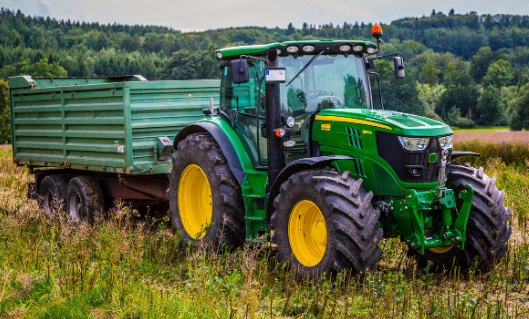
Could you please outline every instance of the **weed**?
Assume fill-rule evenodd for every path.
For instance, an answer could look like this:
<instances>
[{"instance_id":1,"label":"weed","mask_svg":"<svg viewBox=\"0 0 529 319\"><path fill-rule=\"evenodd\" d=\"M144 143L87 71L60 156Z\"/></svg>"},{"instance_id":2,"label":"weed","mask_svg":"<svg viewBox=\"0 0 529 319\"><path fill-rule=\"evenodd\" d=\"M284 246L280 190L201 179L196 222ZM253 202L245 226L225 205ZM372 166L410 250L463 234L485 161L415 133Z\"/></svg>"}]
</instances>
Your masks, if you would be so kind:
<instances>
[{"instance_id":1,"label":"weed","mask_svg":"<svg viewBox=\"0 0 529 319\"><path fill-rule=\"evenodd\" d=\"M513 208L513 217L510 222L514 230L508 252L491 274L483 275L473 270L462 275L458 269L449 273L435 274L417 268L416 263L406 255L406 246L394 239L384 239L381 244L384 253L376 269L369 271L361 278L351 278L342 272L336 278L299 281L284 265L276 262L271 246L250 244L233 251L217 247L183 246L178 235L172 235L166 220L138 219L128 207L119 202L106 216L99 214L95 223L71 223L63 213L51 218L39 211L36 201L26 199L26 188L32 177L25 168L17 168L11 162L11 152L7 150L0 153L0 318L244 318L279 317L314 318L404 318L529 317L529 243L527 234L529 170L526 165L512 165L490 160L486 162L488 174L498 176L498 186L507 192L506 204Z\"/></svg>"}]
</instances>

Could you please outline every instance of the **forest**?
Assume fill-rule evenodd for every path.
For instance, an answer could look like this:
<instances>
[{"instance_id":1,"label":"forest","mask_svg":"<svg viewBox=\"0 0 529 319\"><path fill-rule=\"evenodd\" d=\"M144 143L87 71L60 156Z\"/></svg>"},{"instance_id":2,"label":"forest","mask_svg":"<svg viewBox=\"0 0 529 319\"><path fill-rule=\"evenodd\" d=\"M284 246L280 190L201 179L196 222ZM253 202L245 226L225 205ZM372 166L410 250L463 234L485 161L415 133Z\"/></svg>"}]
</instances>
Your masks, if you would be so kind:
<instances>
[{"instance_id":1,"label":"forest","mask_svg":"<svg viewBox=\"0 0 529 319\"><path fill-rule=\"evenodd\" d=\"M375 71L380 74L384 108L422 115L445 122L454 127L469 128L476 126L509 126L511 130L529 129L529 16L498 14L480 15L476 12L459 14L453 9L447 14L433 10L429 16L404 18L381 25L384 33L380 54L401 52L406 65L406 79L400 80L394 79L392 62L380 60L375 63ZM140 74L150 80L218 78L218 64L214 56L214 49L225 47L309 39L349 39L372 40L371 33L372 24L345 22L341 25L332 23L321 25L305 23L298 29L289 22L286 28L238 27L185 33L168 27L154 26L89 23L26 15L3 8L0 11L0 144L9 143L11 138L8 92L8 78L17 75L30 75L34 77L101 77L132 74Z\"/></svg>"}]
</instances>

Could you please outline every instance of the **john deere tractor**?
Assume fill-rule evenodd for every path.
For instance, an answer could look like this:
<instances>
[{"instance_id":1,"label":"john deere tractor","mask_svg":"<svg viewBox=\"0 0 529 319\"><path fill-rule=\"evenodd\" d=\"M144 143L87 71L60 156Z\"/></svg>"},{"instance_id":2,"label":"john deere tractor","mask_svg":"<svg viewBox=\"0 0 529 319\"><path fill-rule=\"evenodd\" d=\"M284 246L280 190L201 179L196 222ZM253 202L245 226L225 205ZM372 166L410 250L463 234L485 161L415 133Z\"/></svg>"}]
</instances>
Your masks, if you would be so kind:
<instances>
[{"instance_id":1,"label":"john deere tractor","mask_svg":"<svg viewBox=\"0 0 529 319\"><path fill-rule=\"evenodd\" d=\"M504 204L505 193L496 187L494 178L486 175L482 169L456 163L458 157L480 154L453 150L453 133L449 126L429 118L382 109L382 91L375 95L381 100L374 101L370 77L376 82L378 75L374 72L377 59L393 57L396 78L405 77L403 59L399 53L377 57L382 29L376 24L372 31L377 41L335 40L295 41L220 49L216 51L221 73L220 106L203 109L204 119L186 126L175 138L168 195L174 231L181 231L185 241L237 247L245 242L273 241L277 246L277 258L290 264L298 274L338 273L344 270L356 275L375 265L382 253L378 243L385 237L396 237L405 242L422 267L430 263L436 268L449 270L456 265L467 270L474 262L482 272L490 270L506 252L511 231L508 222L511 212Z\"/></svg>"}]
</instances>

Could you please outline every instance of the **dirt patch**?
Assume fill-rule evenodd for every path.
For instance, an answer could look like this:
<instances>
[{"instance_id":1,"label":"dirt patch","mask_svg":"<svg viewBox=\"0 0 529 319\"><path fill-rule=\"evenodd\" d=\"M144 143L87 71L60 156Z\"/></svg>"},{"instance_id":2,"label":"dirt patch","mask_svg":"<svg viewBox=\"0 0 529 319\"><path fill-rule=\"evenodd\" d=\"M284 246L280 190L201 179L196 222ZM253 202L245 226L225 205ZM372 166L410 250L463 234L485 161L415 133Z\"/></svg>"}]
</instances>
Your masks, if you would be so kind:
<instances>
[{"instance_id":1,"label":"dirt patch","mask_svg":"<svg viewBox=\"0 0 529 319\"><path fill-rule=\"evenodd\" d=\"M473 140L478 139L485 143L489 142L497 144L506 143L510 143L515 144L517 143L526 145L529 144L529 131L497 131L493 132L454 132L454 143L459 143L465 141L469 141Z\"/></svg>"},{"instance_id":2,"label":"dirt patch","mask_svg":"<svg viewBox=\"0 0 529 319\"><path fill-rule=\"evenodd\" d=\"M4 145L0 144L0 149L6 149L11 148L11 145L5 144Z\"/></svg>"}]
</instances>

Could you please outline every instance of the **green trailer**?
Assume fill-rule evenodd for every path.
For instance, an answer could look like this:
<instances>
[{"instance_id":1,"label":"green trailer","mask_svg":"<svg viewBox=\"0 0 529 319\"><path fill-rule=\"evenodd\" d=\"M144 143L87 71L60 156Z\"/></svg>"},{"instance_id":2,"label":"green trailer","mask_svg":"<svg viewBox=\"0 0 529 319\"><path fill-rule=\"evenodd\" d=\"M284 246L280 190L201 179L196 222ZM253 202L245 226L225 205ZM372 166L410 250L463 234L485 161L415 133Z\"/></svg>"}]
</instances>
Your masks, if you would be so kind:
<instances>
[{"instance_id":1,"label":"green trailer","mask_svg":"<svg viewBox=\"0 0 529 319\"><path fill-rule=\"evenodd\" d=\"M382 253L379 243L383 237L400 238L422 267L432 265L438 270L460 267L464 270L476 264L481 271L491 270L508 249L510 209L504 205L505 193L495 186L496 179L485 174L483 169L459 164L459 157L479 154L453 150L453 132L446 124L420 116L383 109L383 93L378 82L379 101L374 101L372 84L377 84L376 60L393 57L396 78L405 78L404 62L400 53L377 56L382 29L376 24L372 30L377 42L350 40L306 40L219 49L214 53L219 62L221 81L176 81L146 82L138 77L98 79L31 80L27 76L10 79L13 115L14 159L19 165L28 165L37 175L33 193L47 212L53 213L62 200L73 219L87 218L113 198L122 198L140 207L151 205L168 211L174 232L180 232L184 242L237 247L246 242L272 241L277 247L277 258L292 267L301 276L317 276L345 271L355 276L374 266Z\"/></svg>"},{"instance_id":2,"label":"green trailer","mask_svg":"<svg viewBox=\"0 0 529 319\"><path fill-rule=\"evenodd\" d=\"M142 76L130 76L93 79L34 79L28 76L10 77L13 138L13 159L19 165L27 165L36 176L36 182L33 186L32 197L36 198L46 175L62 181L61 185L67 183L72 177L89 176L102 186L104 196L111 205L113 197L130 200L136 207L166 203L167 173L171 165L170 156L173 151L172 140L188 124L204 118L202 109L218 102L219 80L173 81L146 81ZM46 207L51 200L51 192L40 194Z\"/></svg>"}]
</instances>

